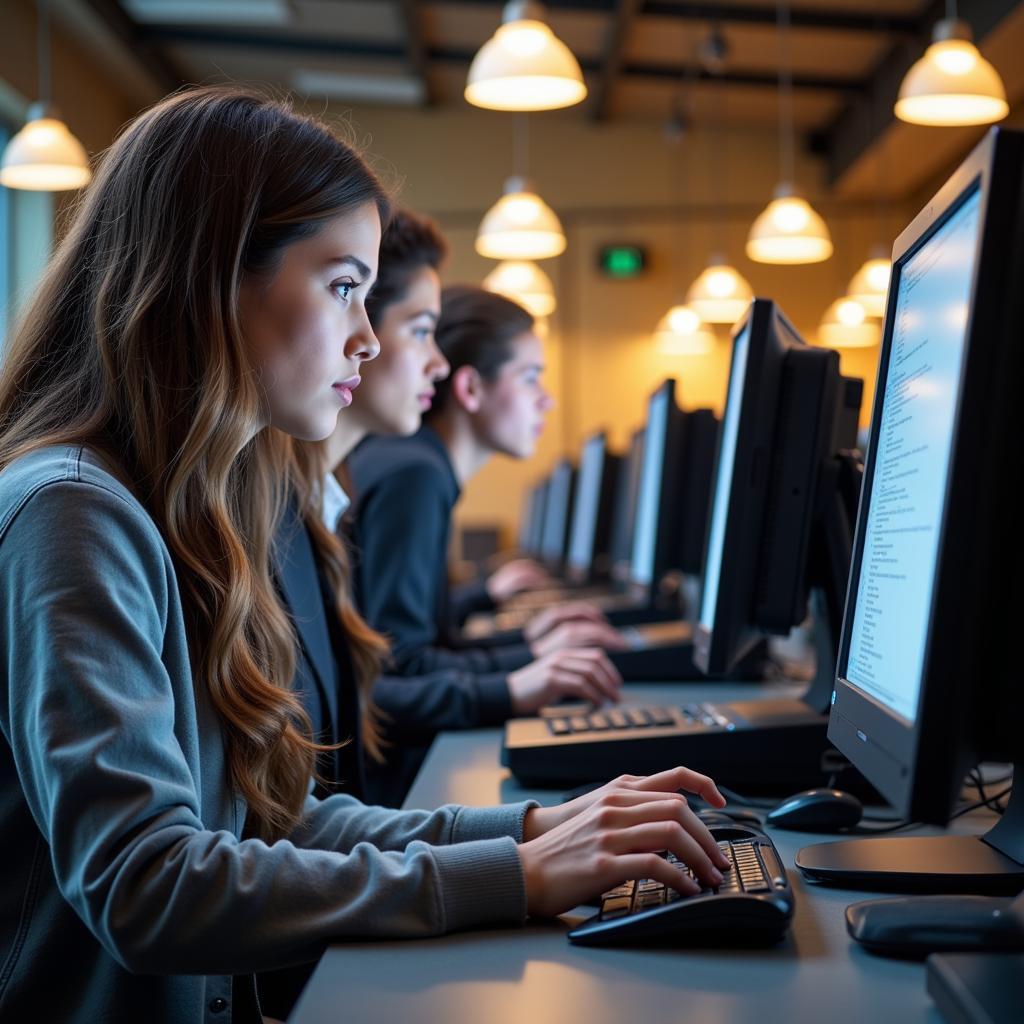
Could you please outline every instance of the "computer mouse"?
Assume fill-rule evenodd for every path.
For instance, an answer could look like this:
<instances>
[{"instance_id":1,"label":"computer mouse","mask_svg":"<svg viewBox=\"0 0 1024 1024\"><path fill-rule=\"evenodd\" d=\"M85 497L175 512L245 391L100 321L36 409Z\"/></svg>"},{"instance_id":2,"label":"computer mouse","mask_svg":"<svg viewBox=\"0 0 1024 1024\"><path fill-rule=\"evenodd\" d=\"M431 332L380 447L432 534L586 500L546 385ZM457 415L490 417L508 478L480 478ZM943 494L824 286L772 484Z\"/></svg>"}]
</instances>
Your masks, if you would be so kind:
<instances>
[{"instance_id":1,"label":"computer mouse","mask_svg":"<svg viewBox=\"0 0 1024 1024\"><path fill-rule=\"evenodd\" d=\"M851 794L835 789L817 788L798 793L785 800L767 814L766 823L772 826L790 830L826 833L841 831L856 826L862 817L863 807L859 800Z\"/></svg>"},{"instance_id":2,"label":"computer mouse","mask_svg":"<svg viewBox=\"0 0 1024 1024\"><path fill-rule=\"evenodd\" d=\"M1014 907L1014 899L985 896L941 895L869 900L851 905L846 910L847 929L850 936L874 953L903 957L923 957L933 952L1024 949L1024 908Z\"/></svg>"}]
</instances>

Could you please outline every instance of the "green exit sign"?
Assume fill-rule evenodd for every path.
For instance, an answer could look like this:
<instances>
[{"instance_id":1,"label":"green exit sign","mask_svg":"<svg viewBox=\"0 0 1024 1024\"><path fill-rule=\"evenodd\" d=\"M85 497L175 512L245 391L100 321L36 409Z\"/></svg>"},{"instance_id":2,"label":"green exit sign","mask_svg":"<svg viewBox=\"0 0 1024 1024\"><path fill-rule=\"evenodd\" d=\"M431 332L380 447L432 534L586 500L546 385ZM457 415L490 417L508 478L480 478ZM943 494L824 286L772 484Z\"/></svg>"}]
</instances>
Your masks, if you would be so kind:
<instances>
[{"instance_id":1,"label":"green exit sign","mask_svg":"<svg viewBox=\"0 0 1024 1024\"><path fill-rule=\"evenodd\" d=\"M599 252L599 268L607 276L619 279L627 279L639 276L646 267L647 257L646 250L640 245L608 245L602 247Z\"/></svg>"}]
</instances>

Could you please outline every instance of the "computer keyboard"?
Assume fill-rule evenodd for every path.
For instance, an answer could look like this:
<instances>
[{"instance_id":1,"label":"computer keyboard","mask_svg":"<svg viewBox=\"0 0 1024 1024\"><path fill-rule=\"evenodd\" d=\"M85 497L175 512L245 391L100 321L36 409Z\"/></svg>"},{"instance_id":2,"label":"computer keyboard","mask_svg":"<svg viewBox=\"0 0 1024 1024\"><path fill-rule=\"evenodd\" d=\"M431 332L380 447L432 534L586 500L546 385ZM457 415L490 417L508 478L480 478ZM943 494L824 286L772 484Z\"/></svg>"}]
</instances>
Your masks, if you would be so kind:
<instances>
[{"instance_id":1,"label":"computer keyboard","mask_svg":"<svg viewBox=\"0 0 1024 1024\"><path fill-rule=\"evenodd\" d=\"M755 827L735 824L710 827L710 831L733 865L722 885L687 897L653 879L630 880L602 895L600 912L568 932L569 941L582 945L610 945L636 943L673 942L704 945L761 945L776 942L785 934L793 913L793 894L779 856L770 838ZM665 858L694 879L693 873L668 852Z\"/></svg>"},{"instance_id":2,"label":"computer keyboard","mask_svg":"<svg viewBox=\"0 0 1024 1024\"><path fill-rule=\"evenodd\" d=\"M690 726L700 725L717 726L731 732L736 724L712 704L689 703L677 708L656 706L616 708L584 714L557 716L553 713L558 708L552 709L544 717L551 736L561 736L573 733L588 733L603 732L614 729L643 729L681 725Z\"/></svg>"}]
</instances>

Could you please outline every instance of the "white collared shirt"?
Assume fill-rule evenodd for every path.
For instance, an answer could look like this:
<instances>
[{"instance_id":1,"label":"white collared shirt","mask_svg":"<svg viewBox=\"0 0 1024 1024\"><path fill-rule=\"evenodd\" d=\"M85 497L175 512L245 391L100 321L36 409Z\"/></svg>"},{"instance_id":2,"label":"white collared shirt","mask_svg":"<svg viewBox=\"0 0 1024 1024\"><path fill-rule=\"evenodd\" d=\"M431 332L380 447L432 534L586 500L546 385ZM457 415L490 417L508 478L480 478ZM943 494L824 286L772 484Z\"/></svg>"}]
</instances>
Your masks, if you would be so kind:
<instances>
[{"instance_id":1,"label":"white collared shirt","mask_svg":"<svg viewBox=\"0 0 1024 1024\"><path fill-rule=\"evenodd\" d=\"M350 498L333 474L326 474L323 483L323 508L322 513L324 523L331 532L336 532L343 516L351 504Z\"/></svg>"}]
</instances>

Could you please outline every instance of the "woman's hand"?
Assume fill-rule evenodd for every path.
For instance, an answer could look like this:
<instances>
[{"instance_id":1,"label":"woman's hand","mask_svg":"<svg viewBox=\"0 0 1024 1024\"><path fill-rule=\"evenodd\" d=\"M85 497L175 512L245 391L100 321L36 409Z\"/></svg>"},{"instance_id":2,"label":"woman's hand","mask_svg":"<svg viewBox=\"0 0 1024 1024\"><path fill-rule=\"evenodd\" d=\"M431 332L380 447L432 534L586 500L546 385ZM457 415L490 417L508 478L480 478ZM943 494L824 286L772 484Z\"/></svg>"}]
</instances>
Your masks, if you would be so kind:
<instances>
[{"instance_id":1,"label":"woman's hand","mask_svg":"<svg viewBox=\"0 0 1024 1024\"><path fill-rule=\"evenodd\" d=\"M681 767L646 779L627 776L559 808L531 810L527 816L526 839L519 849L526 885L528 912L533 916L555 916L626 880L638 878L653 878L689 896L701 887L658 854L669 850L707 886L718 886L728 862L708 830L687 805L685 798L669 786L693 788L717 807L725 804L712 781ZM561 819L539 833L537 814L544 810L562 811Z\"/></svg>"},{"instance_id":2,"label":"woman's hand","mask_svg":"<svg viewBox=\"0 0 1024 1024\"><path fill-rule=\"evenodd\" d=\"M670 795L685 802L680 790L696 795L714 807L724 807L726 802L713 781L708 777L681 766L649 776L622 775L601 787L565 803L547 807L536 807L529 811L524 822L524 841L529 841L539 836L578 815L603 799L621 794L625 797L635 793L658 796Z\"/></svg>"},{"instance_id":3,"label":"woman's hand","mask_svg":"<svg viewBox=\"0 0 1024 1024\"><path fill-rule=\"evenodd\" d=\"M539 611L530 618L523 630L525 640L530 643L540 639L564 622L577 621L608 625L608 620L596 605L583 601L570 601L549 606Z\"/></svg>"},{"instance_id":4,"label":"woman's hand","mask_svg":"<svg viewBox=\"0 0 1024 1024\"><path fill-rule=\"evenodd\" d=\"M620 700L622 677L601 649L595 648L557 650L537 659L523 668L509 674L507 680L513 713L517 715L531 715L544 706L555 703L564 698L589 702L596 706Z\"/></svg>"},{"instance_id":5,"label":"woman's hand","mask_svg":"<svg viewBox=\"0 0 1024 1024\"><path fill-rule=\"evenodd\" d=\"M506 563L489 576L485 585L488 594L495 603L500 604L517 594L522 592L552 586L553 580L545 568L531 559L517 559Z\"/></svg>"}]
</instances>

